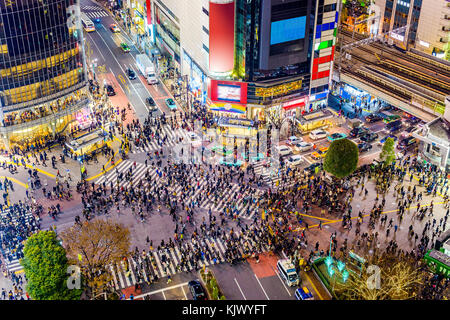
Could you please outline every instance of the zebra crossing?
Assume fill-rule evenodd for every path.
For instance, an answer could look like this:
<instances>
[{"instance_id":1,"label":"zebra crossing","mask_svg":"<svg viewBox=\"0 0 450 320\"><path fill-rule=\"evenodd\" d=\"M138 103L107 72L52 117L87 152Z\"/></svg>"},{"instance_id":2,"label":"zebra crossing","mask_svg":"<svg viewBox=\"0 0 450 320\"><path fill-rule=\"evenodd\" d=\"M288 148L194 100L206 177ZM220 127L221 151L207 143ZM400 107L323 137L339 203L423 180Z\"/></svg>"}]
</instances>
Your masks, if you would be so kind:
<instances>
[{"instance_id":1,"label":"zebra crossing","mask_svg":"<svg viewBox=\"0 0 450 320\"><path fill-rule=\"evenodd\" d=\"M105 11L101 10L97 11L88 11L84 13L90 18L93 19L101 17L107 17L108 15L109 14Z\"/></svg>"},{"instance_id":2,"label":"zebra crossing","mask_svg":"<svg viewBox=\"0 0 450 320\"><path fill-rule=\"evenodd\" d=\"M230 187L222 192L217 196L205 194L204 189L208 183L205 176L198 177L192 172L191 176L198 184L192 187L188 199L184 201L187 206L191 201L198 201L201 208L213 211L221 211L226 209L227 207L236 212L238 216L247 219L252 219L258 211L259 205L257 200L265 191L257 189L253 190L249 189L242 192L240 184L232 183ZM113 184L114 186L118 185L123 188L136 187L141 183L144 187L151 186L152 188L159 187L159 188L166 187L171 193L180 194L183 190L183 186L175 182L169 184L166 178L162 176L161 171L157 168L146 166L142 163L125 160L120 163L112 170L98 179L96 183L108 185ZM131 168L132 172L128 179L123 179ZM145 178L148 174L149 179Z\"/></svg>"},{"instance_id":3,"label":"zebra crossing","mask_svg":"<svg viewBox=\"0 0 450 320\"><path fill-rule=\"evenodd\" d=\"M168 125L162 125L160 133L162 137L166 136L167 140L161 146L156 139L152 139L152 141L146 141L142 143L144 145L135 146L132 148L131 153L134 154L143 152L147 152L159 150L162 147L172 147L179 143L181 138L182 143L186 143L191 140L189 133L189 131L182 129L178 129L174 130Z\"/></svg>"},{"instance_id":4,"label":"zebra crossing","mask_svg":"<svg viewBox=\"0 0 450 320\"><path fill-rule=\"evenodd\" d=\"M23 219L23 221L26 225L30 225L35 218L34 217L30 210L20 219L14 214L11 214L10 209L3 211L0 215L0 227L5 228L12 225L16 225L22 222L21 220ZM24 269L23 268L19 261L19 258L15 250L11 250L8 248L3 248L3 246L0 246L0 250L4 258L5 263L6 267L9 272L18 272ZM3 236L0 232L0 236L3 237Z\"/></svg>"},{"instance_id":5,"label":"zebra crossing","mask_svg":"<svg viewBox=\"0 0 450 320\"><path fill-rule=\"evenodd\" d=\"M265 183L271 187L286 187L288 188L294 186L297 181L290 179L286 182L286 178L282 178L281 171L279 174L277 169L264 167L264 162L260 161L253 164L255 173L260 176Z\"/></svg>"},{"instance_id":6,"label":"zebra crossing","mask_svg":"<svg viewBox=\"0 0 450 320\"><path fill-rule=\"evenodd\" d=\"M101 7L96 5L84 5L86 6L81 6L81 9L86 10L97 10L101 9Z\"/></svg>"},{"instance_id":7,"label":"zebra crossing","mask_svg":"<svg viewBox=\"0 0 450 320\"><path fill-rule=\"evenodd\" d=\"M225 241L219 238L211 238L213 237L192 241L188 241L182 244L180 248L177 246L162 249L135 256L129 256L126 261L121 261L113 265L109 265L108 268L112 276L112 284L116 290L120 290L144 281L148 283L155 281L157 279L166 277L179 273L192 271L194 267L188 258L185 266L179 267L183 257L179 249L183 250L185 258L200 248L203 253L198 263L200 268L225 262L226 260L226 246ZM263 244L260 251L265 253L271 249L268 246ZM242 254L245 252L238 245L237 249ZM230 239L229 233L226 238ZM257 245L253 241L253 245Z\"/></svg>"}]
</instances>

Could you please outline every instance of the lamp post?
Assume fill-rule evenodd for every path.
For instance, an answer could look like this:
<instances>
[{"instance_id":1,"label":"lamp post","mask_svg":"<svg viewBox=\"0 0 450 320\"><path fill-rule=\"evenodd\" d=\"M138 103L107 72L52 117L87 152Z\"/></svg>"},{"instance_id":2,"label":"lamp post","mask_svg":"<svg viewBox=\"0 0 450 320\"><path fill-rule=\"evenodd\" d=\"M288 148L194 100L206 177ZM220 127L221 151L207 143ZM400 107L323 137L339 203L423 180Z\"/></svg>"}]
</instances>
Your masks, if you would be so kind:
<instances>
[{"instance_id":1,"label":"lamp post","mask_svg":"<svg viewBox=\"0 0 450 320\"><path fill-rule=\"evenodd\" d=\"M96 80L95 68L97 67L97 58L96 58L92 60L92 71L94 80Z\"/></svg>"}]
</instances>

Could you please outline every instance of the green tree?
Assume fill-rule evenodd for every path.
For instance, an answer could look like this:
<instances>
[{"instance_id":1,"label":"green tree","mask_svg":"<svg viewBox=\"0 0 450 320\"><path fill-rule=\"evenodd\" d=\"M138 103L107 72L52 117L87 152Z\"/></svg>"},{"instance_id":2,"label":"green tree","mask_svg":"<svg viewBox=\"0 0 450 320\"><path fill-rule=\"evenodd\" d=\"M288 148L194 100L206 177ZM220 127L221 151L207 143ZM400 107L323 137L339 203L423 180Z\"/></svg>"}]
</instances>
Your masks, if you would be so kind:
<instances>
[{"instance_id":1,"label":"green tree","mask_svg":"<svg viewBox=\"0 0 450 320\"><path fill-rule=\"evenodd\" d=\"M76 300L80 298L82 290L74 289L69 289L67 285L67 280L69 276L67 272L68 265L68 261L65 250L60 244L55 231L40 231L27 239L24 248L24 258L20 261L23 266L27 280L26 289L32 299L37 300Z\"/></svg>"},{"instance_id":2,"label":"green tree","mask_svg":"<svg viewBox=\"0 0 450 320\"><path fill-rule=\"evenodd\" d=\"M358 162L359 152L357 145L353 142L347 139L340 139L332 142L326 154L323 166L325 170L333 175L338 178L343 178L349 175L356 170Z\"/></svg>"},{"instance_id":3,"label":"green tree","mask_svg":"<svg viewBox=\"0 0 450 320\"><path fill-rule=\"evenodd\" d=\"M379 156L385 167L386 166L390 165L393 163L395 159L395 154L394 147L395 141L390 137L388 138L387 138L384 144L381 152Z\"/></svg>"}]
</instances>

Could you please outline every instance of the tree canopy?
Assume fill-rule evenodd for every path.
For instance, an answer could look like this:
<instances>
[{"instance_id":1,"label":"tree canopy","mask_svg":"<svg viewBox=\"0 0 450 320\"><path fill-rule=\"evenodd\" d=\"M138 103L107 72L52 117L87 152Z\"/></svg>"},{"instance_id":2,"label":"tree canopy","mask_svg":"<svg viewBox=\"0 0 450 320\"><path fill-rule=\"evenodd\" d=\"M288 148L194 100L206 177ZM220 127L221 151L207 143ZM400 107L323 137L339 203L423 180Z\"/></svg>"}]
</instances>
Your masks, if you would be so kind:
<instances>
[{"instance_id":1,"label":"tree canopy","mask_svg":"<svg viewBox=\"0 0 450 320\"><path fill-rule=\"evenodd\" d=\"M40 231L27 239L24 248L24 257L20 261L24 268L27 281L26 289L32 299L37 300L72 300L79 299L81 295L81 290L75 289L69 289L67 285L67 280L69 276L68 269L68 260L64 249L59 242L55 231Z\"/></svg>"},{"instance_id":2,"label":"tree canopy","mask_svg":"<svg viewBox=\"0 0 450 320\"><path fill-rule=\"evenodd\" d=\"M86 281L86 285L90 289L89 293L93 296L107 290L112 279L112 276L108 267L121 261L124 257L128 256L130 247L130 231L124 225L110 220L96 219L97 220L87 221L80 225L75 225L63 231L61 235L69 260L74 263L80 266L83 277Z\"/></svg>"},{"instance_id":3,"label":"tree canopy","mask_svg":"<svg viewBox=\"0 0 450 320\"><path fill-rule=\"evenodd\" d=\"M384 164L384 166L388 166L392 164L394 162L395 158L395 153L394 146L395 142L393 138L389 137L390 138L387 138L383 145L383 147L379 157L380 157L380 159Z\"/></svg>"},{"instance_id":4,"label":"tree canopy","mask_svg":"<svg viewBox=\"0 0 450 320\"><path fill-rule=\"evenodd\" d=\"M414 299L420 291L424 283L425 272L418 268L415 258L385 252L380 255L374 255L370 257L367 264L370 268L363 267L361 276L351 273L349 279L344 283L338 283L335 288L335 292L340 299L351 300L399 300Z\"/></svg>"},{"instance_id":5,"label":"tree canopy","mask_svg":"<svg viewBox=\"0 0 450 320\"><path fill-rule=\"evenodd\" d=\"M332 142L327 152L325 157L323 166L325 170L333 175L338 178L343 178L349 175L355 171L357 167L358 162L359 152L357 145L353 142L347 139L340 139Z\"/></svg>"}]
</instances>

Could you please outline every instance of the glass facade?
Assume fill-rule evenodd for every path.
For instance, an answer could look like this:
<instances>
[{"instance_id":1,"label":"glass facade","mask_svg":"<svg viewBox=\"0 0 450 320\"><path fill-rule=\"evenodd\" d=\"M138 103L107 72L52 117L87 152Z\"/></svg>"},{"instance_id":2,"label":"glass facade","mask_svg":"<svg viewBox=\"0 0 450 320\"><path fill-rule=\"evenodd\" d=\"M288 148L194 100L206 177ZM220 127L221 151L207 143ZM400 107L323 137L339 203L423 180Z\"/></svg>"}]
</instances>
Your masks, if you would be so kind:
<instances>
[{"instance_id":1,"label":"glass facade","mask_svg":"<svg viewBox=\"0 0 450 320\"><path fill-rule=\"evenodd\" d=\"M82 31L73 27L69 20L73 14L71 6L75 5L75 0L0 0L0 88L1 122L0 127L10 127L29 122L31 127L36 125L36 120L67 109L64 104L69 99L71 105L76 105L77 93L81 92L86 84L86 74L84 66L84 53L82 45Z\"/></svg>"}]
</instances>

